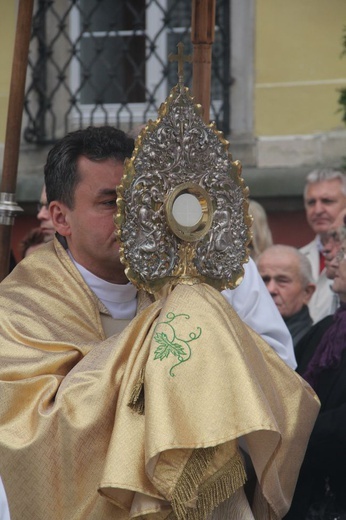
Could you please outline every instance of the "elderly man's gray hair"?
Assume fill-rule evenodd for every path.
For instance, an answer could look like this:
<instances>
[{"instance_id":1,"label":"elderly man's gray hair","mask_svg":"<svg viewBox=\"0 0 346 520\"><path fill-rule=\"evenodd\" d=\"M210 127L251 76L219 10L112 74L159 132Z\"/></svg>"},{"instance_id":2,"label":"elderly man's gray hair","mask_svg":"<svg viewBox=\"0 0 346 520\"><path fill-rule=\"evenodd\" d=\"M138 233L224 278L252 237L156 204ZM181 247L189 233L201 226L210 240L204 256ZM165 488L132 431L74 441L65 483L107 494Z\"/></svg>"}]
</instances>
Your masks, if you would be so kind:
<instances>
[{"instance_id":1,"label":"elderly man's gray hair","mask_svg":"<svg viewBox=\"0 0 346 520\"><path fill-rule=\"evenodd\" d=\"M304 192L305 197L308 185L320 182L333 180L336 179L340 180L342 188L343 195L346 195L346 175L343 171L336 169L315 169L308 174L306 178L306 182Z\"/></svg>"},{"instance_id":2,"label":"elderly man's gray hair","mask_svg":"<svg viewBox=\"0 0 346 520\"><path fill-rule=\"evenodd\" d=\"M276 244L269 247L262 252L257 259L256 262L257 266L260 263L261 257L272 252L276 252L281 253L284 257L290 253L296 257L298 261L298 265L299 275L302 285L304 288L309 284L314 282L312 271L311 264L309 260L306 255L293 246L281 244Z\"/></svg>"}]
</instances>

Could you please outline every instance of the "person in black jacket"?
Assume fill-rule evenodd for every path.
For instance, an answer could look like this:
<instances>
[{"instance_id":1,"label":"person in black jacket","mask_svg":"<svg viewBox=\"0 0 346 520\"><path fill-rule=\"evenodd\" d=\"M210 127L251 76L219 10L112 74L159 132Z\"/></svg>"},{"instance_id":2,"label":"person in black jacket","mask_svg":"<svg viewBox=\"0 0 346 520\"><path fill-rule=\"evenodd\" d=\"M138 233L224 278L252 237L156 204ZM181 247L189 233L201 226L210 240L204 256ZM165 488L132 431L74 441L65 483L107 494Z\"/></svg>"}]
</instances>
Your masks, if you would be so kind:
<instances>
[{"instance_id":1,"label":"person in black jacket","mask_svg":"<svg viewBox=\"0 0 346 520\"><path fill-rule=\"evenodd\" d=\"M346 518L346 236L345 229L341 238L341 248L331 262L335 270L335 276L332 287L340 299L340 305L334 314L323 319L312 328L297 345L296 354L298 365L297 370L315 390L321 402L321 409L310 438L304 461L302 465L290 511L286 514L285 520L303 520L315 518L332 519ZM313 516L313 512L325 507L328 502L327 510L319 516ZM345 516L340 516L344 511Z\"/></svg>"}]
</instances>

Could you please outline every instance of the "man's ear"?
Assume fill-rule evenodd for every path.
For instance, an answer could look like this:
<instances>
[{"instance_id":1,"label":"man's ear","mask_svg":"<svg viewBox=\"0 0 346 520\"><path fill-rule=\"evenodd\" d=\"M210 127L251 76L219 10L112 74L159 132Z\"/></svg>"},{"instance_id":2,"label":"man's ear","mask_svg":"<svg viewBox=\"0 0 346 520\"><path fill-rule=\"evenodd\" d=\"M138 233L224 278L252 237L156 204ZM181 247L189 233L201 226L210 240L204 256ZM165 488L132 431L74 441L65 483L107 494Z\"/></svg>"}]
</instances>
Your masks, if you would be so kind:
<instances>
[{"instance_id":1,"label":"man's ear","mask_svg":"<svg viewBox=\"0 0 346 520\"><path fill-rule=\"evenodd\" d=\"M71 234L68 216L70 211L65 204L57 201L52 201L49 207L49 209L53 224L56 231L62 236L70 236Z\"/></svg>"},{"instance_id":2,"label":"man's ear","mask_svg":"<svg viewBox=\"0 0 346 520\"><path fill-rule=\"evenodd\" d=\"M312 283L310 283L306 286L305 291L305 296L306 294L305 300L305 302L307 305L316 289L316 285Z\"/></svg>"}]
</instances>

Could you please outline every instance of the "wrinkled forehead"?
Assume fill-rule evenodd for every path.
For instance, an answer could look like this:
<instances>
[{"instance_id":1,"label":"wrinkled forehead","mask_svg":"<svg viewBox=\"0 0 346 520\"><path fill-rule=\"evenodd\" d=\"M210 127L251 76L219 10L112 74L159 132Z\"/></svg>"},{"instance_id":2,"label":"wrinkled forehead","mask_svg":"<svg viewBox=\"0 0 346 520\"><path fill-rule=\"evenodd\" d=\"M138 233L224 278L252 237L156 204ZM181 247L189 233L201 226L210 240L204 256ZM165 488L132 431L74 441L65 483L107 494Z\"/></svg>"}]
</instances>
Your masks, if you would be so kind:
<instances>
[{"instance_id":1,"label":"wrinkled forehead","mask_svg":"<svg viewBox=\"0 0 346 520\"><path fill-rule=\"evenodd\" d=\"M273 276L282 276L289 275L294 277L299 271L299 266L298 259L293 255L291 255L286 252L285 254L281 254L274 252L273 254L269 254L269 252L263 252L258 261L258 268L262 276L264 272Z\"/></svg>"}]
</instances>

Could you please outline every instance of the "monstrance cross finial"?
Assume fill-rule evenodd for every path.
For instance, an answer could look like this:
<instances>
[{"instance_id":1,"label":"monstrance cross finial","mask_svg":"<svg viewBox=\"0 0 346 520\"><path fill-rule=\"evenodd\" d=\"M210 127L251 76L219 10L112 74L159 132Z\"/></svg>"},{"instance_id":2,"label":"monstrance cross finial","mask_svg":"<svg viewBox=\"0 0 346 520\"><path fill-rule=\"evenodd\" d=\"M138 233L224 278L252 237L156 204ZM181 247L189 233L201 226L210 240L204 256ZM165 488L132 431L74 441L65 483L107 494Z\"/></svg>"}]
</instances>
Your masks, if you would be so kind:
<instances>
[{"instance_id":1,"label":"monstrance cross finial","mask_svg":"<svg viewBox=\"0 0 346 520\"><path fill-rule=\"evenodd\" d=\"M184 62L188 62L191 63L192 61L192 56L190 55L184 55L184 44L180 41L177 46L178 48L178 54L174 54L170 53L168 57L170 62L177 61L178 63L178 75L179 85L183 84L184 74Z\"/></svg>"}]
</instances>

